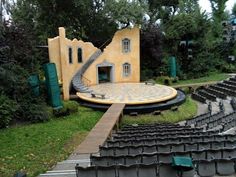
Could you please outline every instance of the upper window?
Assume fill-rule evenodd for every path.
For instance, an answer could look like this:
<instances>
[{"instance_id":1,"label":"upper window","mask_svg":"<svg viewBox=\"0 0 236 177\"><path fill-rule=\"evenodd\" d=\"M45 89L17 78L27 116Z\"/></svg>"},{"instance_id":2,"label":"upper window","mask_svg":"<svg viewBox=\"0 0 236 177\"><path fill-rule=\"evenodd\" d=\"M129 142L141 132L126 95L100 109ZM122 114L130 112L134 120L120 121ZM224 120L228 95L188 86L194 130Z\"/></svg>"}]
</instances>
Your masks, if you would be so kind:
<instances>
[{"instance_id":1,"label":"upper window","mask_svg":"<svg viewBox=\"0 0 236 177\"><path fill-rule=\"evenodd\" d=\"M131 71L131 65L128 63L124 63L123 66L123 76L128 77L130 75Z\"/></svg>"},{"instance_id":2,"label":"upper window","mask_svg":"<svg viewBox=\"0 0 236 177\"><path fill-rule=\"evenodd\" d=\"M122 50L125 54L126 53L130 52L131 48L130 50L130 39L126 38L122 40Z\"/></svg>"},{"instance_id":3,"label":"upper window","mask_svg":"<svg viewBox=\"0 0 236 177\"><path fill-rule=\"evenodd\" d=\"M70 47L68 48L69 58L69 63L72 64L73 63L72 58L72 47Z\"/></svg>"},{"instance_id":4,"label":"upper window","mask_svg":"<svg viewBox=\"0 0 236 177\"><path fill-rule=\"evenodd\" d=\"M78 48L77 55L78 59L78 63L82 63L82 49L80 48Z\"/></svg>"}]
</instances>

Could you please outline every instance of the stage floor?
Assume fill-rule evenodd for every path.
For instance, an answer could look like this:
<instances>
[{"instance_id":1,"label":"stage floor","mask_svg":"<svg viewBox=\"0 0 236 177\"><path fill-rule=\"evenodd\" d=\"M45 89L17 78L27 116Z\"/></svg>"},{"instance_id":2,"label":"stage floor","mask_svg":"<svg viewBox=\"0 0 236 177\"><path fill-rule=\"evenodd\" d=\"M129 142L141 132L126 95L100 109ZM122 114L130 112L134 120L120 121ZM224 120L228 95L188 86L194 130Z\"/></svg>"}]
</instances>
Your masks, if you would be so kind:
<instances>
[{"instance_id":1,"label":"stage floor","mask_svg":"<svg viewBox=\"0 0 236 177\"><path fill-rule=\"evenodd\" d=\"M147 85L144 83L107 83L103 84L96 85L89 87L89 88L93 90L94 93L104 94L105 95L105 99L97 98L93 98L91 97L91 93L83 93L77 92L77 96L81 99L90 102L102 104L124 103L128 105L136 105L147 104L163 102L167 101L176 97L177 96L177 92L174 88L162 85L157 84L153 85Z\"/></svg>"}]
</instances>

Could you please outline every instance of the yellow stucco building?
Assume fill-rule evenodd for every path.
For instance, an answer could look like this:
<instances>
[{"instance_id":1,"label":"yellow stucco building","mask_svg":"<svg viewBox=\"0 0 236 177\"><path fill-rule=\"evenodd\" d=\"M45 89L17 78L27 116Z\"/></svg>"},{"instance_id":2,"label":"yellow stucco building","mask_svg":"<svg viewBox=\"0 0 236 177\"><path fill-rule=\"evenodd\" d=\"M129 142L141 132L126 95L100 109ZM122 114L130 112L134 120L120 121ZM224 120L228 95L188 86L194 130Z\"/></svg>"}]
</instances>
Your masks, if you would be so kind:
<instances>
[{"instance_id":1,"label":"yellow stucco building","mask_svg":"<svg viewBox=\"0 0 236 177\"><path fill-rule=\"evenodd\" d=\"M63 96L63 100L68 100L70 92L71 87L72 87L79 92L88 92L90 91L88 86L110 82L114 83L135 82L140 82L140 31L138 27L123 29L116 32L110 44L102 51L91 43L80 40L75 39L71 40L66 38L66 33L64 28L60 26L59 31L59 36L53 38L49 38L48 40L49 58L51 62L56 64L57 72L59 80L62 82Z\"/></svg>"}]
</instances>

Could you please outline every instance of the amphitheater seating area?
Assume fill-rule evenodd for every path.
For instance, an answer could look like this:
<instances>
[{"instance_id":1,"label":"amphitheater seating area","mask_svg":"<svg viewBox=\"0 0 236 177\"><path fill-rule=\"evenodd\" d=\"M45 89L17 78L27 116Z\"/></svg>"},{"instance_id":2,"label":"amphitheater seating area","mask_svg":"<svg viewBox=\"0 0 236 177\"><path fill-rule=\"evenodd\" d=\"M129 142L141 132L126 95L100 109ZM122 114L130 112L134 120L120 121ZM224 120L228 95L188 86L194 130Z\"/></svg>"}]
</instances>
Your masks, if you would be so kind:
<instances>
[{"instance_id":1,"label":"amphitheater seating area","mask_svg":"<svg viewBox=\"0 0 236 177\"><path fill-rule=\"evenodd\" d=\"M206 100L213 101L217 101L217 98L222 99L227 99L227 96L234 97L236 96L236 76L235 76L228 79L213 85L207 86L209 87L201 88L199 89L192 94L192 98L200 102L205 103L208 101Z\"/></svg>"},{"instance_id":2,"label":"amphitheater seating area","mask_svg":"<svg viewBox=\"0 0 236 177\"><path fill-rule=\"evenodd\" d=\"M236 173L236 136L232 134L224 134L220 133L233 125L236 119L236 113L233 113L226 115L222 111L212 115L208 113L197 116L192 119L187 121L185 126L169 124L132 125L126 125L120 130L112 134L112 135L100 148L99 154L90 154L91 164L87 167L83 167L78 164L76 166L76 173L78 177L149 177L173 177L177 176L188 177L200 176L207 177L216 175L225 176ZM174 157L188 159L192 160L193 167L184 168L183 166L174 166L173 159ZM223 128L219 130L208 130L216 122L221 123ZM202 127L205 123L207 125L207 129Z\"/></svg>"}]
</instances>

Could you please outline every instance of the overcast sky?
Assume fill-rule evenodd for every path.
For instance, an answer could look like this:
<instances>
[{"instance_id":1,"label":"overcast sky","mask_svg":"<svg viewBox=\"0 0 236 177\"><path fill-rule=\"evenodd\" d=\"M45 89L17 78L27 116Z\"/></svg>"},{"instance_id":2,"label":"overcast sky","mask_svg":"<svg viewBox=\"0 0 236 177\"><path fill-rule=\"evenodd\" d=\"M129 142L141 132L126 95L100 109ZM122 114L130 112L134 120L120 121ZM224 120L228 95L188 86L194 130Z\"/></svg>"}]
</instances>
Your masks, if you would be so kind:
<instances>
[{"instance_id":1,"label":"overcast sky","mask_svg":"<svg viewBox=\"0 0 236 177\"><path fill-rule=\"evenodd\" d=\"M211 8L209 0L199 0L199 3L203 10L206 10L207 12L211 12ZM228 0L228 2L226 4L227 8L226 6L226 10L230 11L230 13L233 7L234 3L236 3L236 0Z\"/></svg>"}]
</instances>

